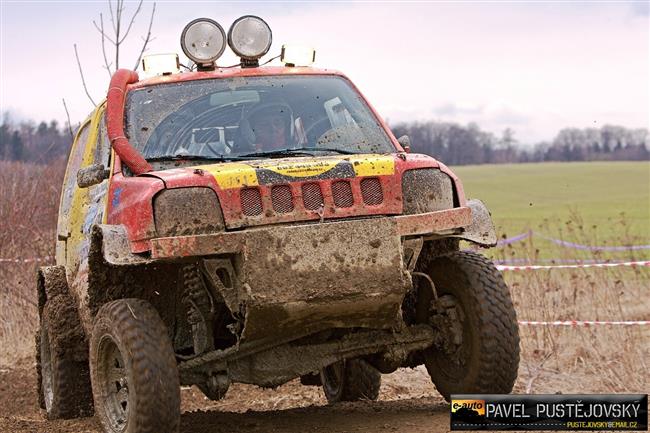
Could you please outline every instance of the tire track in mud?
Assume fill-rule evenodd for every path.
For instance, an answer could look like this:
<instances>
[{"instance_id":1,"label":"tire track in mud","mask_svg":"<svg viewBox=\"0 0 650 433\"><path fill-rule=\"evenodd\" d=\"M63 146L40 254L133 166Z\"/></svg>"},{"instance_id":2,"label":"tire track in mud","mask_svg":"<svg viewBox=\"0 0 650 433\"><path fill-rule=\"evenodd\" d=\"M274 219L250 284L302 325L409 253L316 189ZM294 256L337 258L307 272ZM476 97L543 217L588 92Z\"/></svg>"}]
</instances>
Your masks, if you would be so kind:
<instances>
[{"instance_id":1,"label":"tire track in mud","mask_svg":"<svg viewBox=\"0 0 650 433\"><path fill-rule=\"evenodd\" d=\"M390 375L384 375L380 401L372 402L365 401L328 406L320 388L302 386L296 380L275 390L263 390L253 386L234 384L225 399L218 402L207 401L200 392L194 388L182 390L182 405L184 412L181 417L181 433L270 432L278 433L327 432L337 433L348 432L397 432L418 433L445 432L449 430L448 407L434 390L425 373L418 370L406 370ZM49 432L53 433L76 432L101 433L101 428L96 418L48 421L38 406L35 385L36 377L35 370L30 362L24 362L13 368L3 368L0 372L0 432ZM405 398L397 399L402 394Z\"/></svg>"}]
</instances>

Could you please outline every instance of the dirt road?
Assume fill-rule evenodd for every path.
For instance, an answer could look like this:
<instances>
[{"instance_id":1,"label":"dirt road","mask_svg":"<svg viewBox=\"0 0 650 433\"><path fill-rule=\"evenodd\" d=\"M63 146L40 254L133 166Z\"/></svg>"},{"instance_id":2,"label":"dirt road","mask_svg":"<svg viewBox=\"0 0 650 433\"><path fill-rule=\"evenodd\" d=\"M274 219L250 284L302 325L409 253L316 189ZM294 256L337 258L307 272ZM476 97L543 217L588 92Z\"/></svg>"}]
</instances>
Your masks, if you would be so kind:
<instances>
[{"instance_id":1,"label":"dirt road","mask_svg":"<svg viewBox=\"0 0 650 433\"><path fill-rule=\"evenodd\" d=\"M402 370L392 375L383 376L383 383L379 401L340 404L328 407L319 387L303 387L296 380L274 390L264 390L257 387L237 384L232 386L226 398L218 402L207 401L198 390L192 388L182 390L182 405L181 432L193 433L262 432L392 432L429 433L448 431L449 422L448 409L431 384L424 370ZM46 432L51 433L74 432L102 432L98 422L93 418L77 420L47 421L38 406L34 385L35 375L30 362L21 362L17 367L0 369L0 432Z\"/></svg>"}]
</instances>

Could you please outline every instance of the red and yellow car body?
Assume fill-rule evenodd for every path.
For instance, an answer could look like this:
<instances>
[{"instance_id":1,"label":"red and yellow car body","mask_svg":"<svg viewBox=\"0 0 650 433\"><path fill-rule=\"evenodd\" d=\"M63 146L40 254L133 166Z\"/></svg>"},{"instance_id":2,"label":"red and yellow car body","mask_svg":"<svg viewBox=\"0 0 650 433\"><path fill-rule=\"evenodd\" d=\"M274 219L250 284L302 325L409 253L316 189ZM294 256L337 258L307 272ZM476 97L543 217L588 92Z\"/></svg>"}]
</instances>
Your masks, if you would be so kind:
<instances>
[{"instance_id":1,"label":"red and yellow car body","mask_svg":"<svg viewBox=\"0 0 650 433\"><path fill-rule=\"evenodd\" d=\"M175 74L139 81L136 72L121 70L113 76L106 101L99 105L78 131L70 155L60 204L56 256L57 265L65 266L71 295L75 298L83 327L90 334L94 315L103 302L126 295L133 289L156 305L161 294L176 290L178 269L173 265L213 258L233 260L226 268L240 279L237 296L222 295L234 315L245 309L240 339L253 341L280 334L286 336L336 327L394 328L398 325L400 306L412 283L407 271L415 266L405 257L406 245L415 240L462 238L488 247L496 241L488 212L480 202L466 200L461 182L448 167L430 156L407 153L372 106L371 111L394 145L393 153L280 158L192 165L156 170L130 145L124 131L125 96L134 89L199 80L255 76L332 75L349 80L337 71L298 67L261 67ZM405 174L419 170L430 170L443 176L446 183L437 191L422 197L434 203L437 192L448 198L443 207L406 211ZM165 206L173 221L165 224L155 208L165 194L175 191L199 193L195 201L207 198L218 208L218 222L208 227L200 223L205 214L168 200ZM78 171L94 164L108 167L108 178L89 188L79 188L76 179ZM270 329L269 317L284 318ZM160 313L166 323L175 320Z\"/></svg>"}]
</instances>

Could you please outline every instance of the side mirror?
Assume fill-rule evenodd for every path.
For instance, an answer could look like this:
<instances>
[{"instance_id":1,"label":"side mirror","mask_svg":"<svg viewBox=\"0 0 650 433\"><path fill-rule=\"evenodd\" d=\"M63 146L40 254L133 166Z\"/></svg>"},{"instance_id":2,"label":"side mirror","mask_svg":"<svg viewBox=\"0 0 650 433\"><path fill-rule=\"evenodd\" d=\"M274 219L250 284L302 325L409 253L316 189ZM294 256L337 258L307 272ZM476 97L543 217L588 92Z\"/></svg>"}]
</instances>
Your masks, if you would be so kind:
<instances>
[{"instance_id":1,"label":"side mirror","mask_svg":"<svg viewBox=\"0 0 650 433\"><path fill-rule=\"evenodd\" d=\"M93 164L93 165L80 169L77 173L77 184L79 188L85 188L101 183L105 179L109 178L110 174L110 170L106 170L103 164Z\"/></svg>"},{"instance_id":2,"label":"side mirror","mask_svg":"<svg viewBox=\"0 0 650 433\"><path fill-rule=\"evenodd\" d=\"M411 147L410 139L408 135L404 135L400 137L399 137L397 141L402 147L406 153L410 153Z\"/></svg>"}]
</instances>

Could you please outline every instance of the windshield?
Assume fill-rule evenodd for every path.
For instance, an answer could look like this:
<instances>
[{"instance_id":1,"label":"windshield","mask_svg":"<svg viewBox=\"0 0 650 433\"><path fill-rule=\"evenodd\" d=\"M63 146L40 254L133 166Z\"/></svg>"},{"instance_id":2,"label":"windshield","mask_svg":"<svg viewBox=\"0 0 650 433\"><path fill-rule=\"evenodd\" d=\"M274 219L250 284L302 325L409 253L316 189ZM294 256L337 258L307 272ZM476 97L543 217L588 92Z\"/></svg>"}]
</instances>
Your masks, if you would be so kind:
<instances>
[{"instance_id":1,"label":"windshield","mask_svg":"<svg viewBox=\"0 0 650 433\"><path fill-rule=\"evenodd\" d=\"M295 152L299 154L340 153L388 153L396 151L387 135L363 100L343 78L331 76L269 76L203 80L158 85L134 90L128 93L127 101L125 130L131 144L149 160L183 157L213 159L237 159Z\"/></svg>"}]
</instances>

